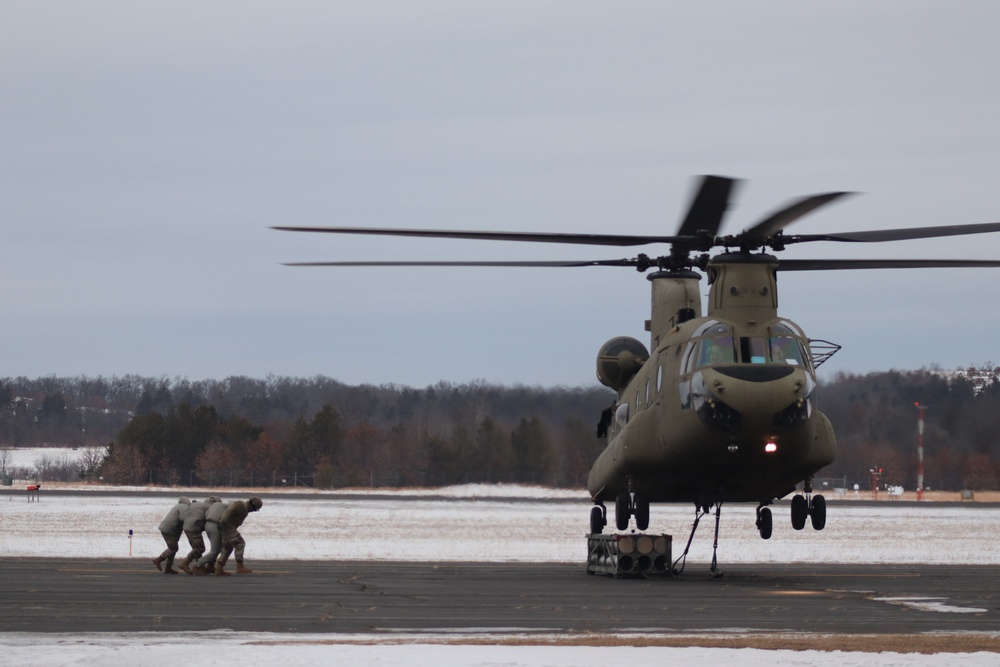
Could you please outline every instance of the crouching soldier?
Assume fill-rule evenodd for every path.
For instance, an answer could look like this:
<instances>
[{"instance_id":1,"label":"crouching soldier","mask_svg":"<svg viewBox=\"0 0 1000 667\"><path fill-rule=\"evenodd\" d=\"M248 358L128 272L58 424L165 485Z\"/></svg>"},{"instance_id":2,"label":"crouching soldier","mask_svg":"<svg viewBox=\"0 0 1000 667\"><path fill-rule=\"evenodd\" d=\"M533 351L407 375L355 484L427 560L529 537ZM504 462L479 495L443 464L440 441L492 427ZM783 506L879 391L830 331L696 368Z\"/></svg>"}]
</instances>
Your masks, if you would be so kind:
<instances>
[{"instance_id":1,"label":"crouching soldier","mask_svg":"<svg viewBox=\"0 0 1000 667\"><path fill-rule=\"evenodd\" d=\"M217 499L219 501L214 503L207 509L205 517L204 530L209 539L209 551L202 556L194 563L189 566L195 575L213 574L215 570L215 564L222 547L222 541L219 523L222 516L228 507L227 503Z\"/></svg>"},{"instance_id":2,"label":"crouching soldier","mask_svg":"<svg viewBox=\"0 0 1000 667\"><path fill-rule=\"evenodd\" d=\"M184 517L183 526L184 533L191 547L190 551L180 564L179 568L189 574L194 574L189 566L203 555L205 551L205 544L202 534L204 530L206 513L213 504L222 502L219 498L209 496L206 500L199 502L195 501L189 507Z\"/></svg>"},{"instance_id":3,"label":"crouching soldier","mask_svg":"<svg viewBox=\"0 0 1000 667\"><path fill-rule=\"evenodd\" d=\"M215 566L215 576L226 576L230 574L224 571L224 565L235 549L236 564L236 574L248 574L253 571L243 565L245 542L238 530L250 512L258 511L262 506L262 500L258 497L252 497L247 501L232 501L221 516L219 526L222 537L222 550Z\"/></svg>"},{"instance_id":4,"label":"crouching soldier","mask_svg":"<svg viewBox=\"0 0 1000 667\"><path fill-rule=\"evenodd\" d=\"M160 555L152 560L154 565L165 574L178 574L172 567L174 559L179 548L178 541L182 533L184 518L191 501L186 497L180 497L178 503L169 510L159 526L162 535L167 547Z\"/></svg>"}]
</instances>

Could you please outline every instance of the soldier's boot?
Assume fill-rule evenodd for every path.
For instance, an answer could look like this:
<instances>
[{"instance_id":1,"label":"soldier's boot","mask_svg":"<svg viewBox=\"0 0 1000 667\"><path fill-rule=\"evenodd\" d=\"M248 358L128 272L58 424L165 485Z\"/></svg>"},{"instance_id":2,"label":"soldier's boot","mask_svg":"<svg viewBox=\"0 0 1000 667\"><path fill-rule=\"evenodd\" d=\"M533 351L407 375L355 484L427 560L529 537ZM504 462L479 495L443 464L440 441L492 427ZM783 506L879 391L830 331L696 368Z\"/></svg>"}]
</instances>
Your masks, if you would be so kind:
<instances>
[{"instance_id":1,"label":"soldier's boot","mask_svg":"<svg viewBox=\"0 0 1000 667\"><path fill-rule=\"evenodd\" d=\"M223 565L217 563L215 567L214 574L217 576L230 576L230 573L224 571Z\"/></svg>"},{"instance_id":2,"label":"soldier's boot","mask_svg":"<svg viewBox=\"0 0 1000 667\"><path fill-rule=\"evenodd\" d=\"M189 567L190 560L186 558L181 561L179 565L179 569L190 575L193 573Z\"/></svg>"},{"instance_id":3,"label":"soldier's boot","mask_svg":"<svg viewBox=\"0 0 1000 667\"><path fill-rule=\"evenodd\" d=\"M196 564L191 566L191 573L198 576L204 576L208 573L204 566L200 566Z\"/></svg>"},{"instance_id":4,"label":"soldier's boot","mask_svg":"<svg viewBox=\"0 0 1000 667\"><path fill-rule=\"evenodd\" d=\"M156 568L160 571L162 571L162 558L158 557L152 559L152 562Z\"/></svg>"},{"instance_id":5,"label":"soldier's boot","mask_svg":"<svg viewBox=\"0 0 1000 667\"><path fill-rule=\"evenodd\" d=\"M251 574L253 571L245 566L244 566L243 562L237 562L236 573L239 574Z\"/></svg>"},{"instance_id":6,"label":"soldier's boot","mask_svg":"<svg viewBox=\"0 0 1000 667\"><path fill-rule=\"evenodd\" d=\"M179 572L171 567L168 567L163 570L164 575L165 574L169 574L167 575L174 574L178 574Z\"/></svg>"}]
</instances>

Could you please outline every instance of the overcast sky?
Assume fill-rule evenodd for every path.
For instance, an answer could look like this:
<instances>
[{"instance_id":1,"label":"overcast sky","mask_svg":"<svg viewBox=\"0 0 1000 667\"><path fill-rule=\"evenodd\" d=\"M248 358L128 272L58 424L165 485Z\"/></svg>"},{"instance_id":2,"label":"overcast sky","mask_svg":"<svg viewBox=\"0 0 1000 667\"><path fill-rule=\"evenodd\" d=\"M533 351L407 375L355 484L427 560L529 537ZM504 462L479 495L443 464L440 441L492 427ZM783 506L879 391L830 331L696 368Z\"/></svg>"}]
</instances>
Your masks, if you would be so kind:
<instances>
[{"instance_id":1,"label":"overcast sky","mask_svg":"<svg viewBox=\"0 0 1000 667\"><path fill-rule=\"evenodd\" d=\"M606 259L662 250L291 234L268 229L283 224L671 234L687 207L694 175L710 173L745 178L724 230L735 233L795 197L838 189L864 193L802 219L792 230L801 233L999 221L1000 162L998 2L518 2L243 2L7 2L0 5L0 168L1 376L140 375L199 378L326 375L347 382L422 386L441 381L540 385L593 385L596 352L606 339L626 334L647 342L649 283L633 269L327 269L285 267L281 262L323 260ZM845 346L822 370L859 372L1000 362L999 269L783 273L779 309L812 336ZM795 245L784 257L924 257L1000 259L1000 235L886 244Z\"/></svg>"}]
</instances>

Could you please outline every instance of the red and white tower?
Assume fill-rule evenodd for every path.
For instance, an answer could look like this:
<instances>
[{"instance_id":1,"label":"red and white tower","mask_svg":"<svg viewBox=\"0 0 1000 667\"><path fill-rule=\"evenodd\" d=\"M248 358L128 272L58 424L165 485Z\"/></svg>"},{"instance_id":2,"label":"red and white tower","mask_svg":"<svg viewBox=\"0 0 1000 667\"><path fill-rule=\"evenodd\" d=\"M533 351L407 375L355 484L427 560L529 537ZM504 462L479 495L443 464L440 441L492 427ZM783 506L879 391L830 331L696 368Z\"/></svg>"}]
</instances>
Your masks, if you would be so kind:
<instances>
[{"instance_id":1,"label":"red and white tower","mask_svg":"<svg viewBox=\"0 0 1000 667\"><path fill-rule=\"evenodd\" d=\"M918 465L917 482L916 497L918 501L923 500L924 484L924 460L923 445L924 423L924 411L927 407L915 401L915 406L918 410Z\"/></svg>"}]
</instances>

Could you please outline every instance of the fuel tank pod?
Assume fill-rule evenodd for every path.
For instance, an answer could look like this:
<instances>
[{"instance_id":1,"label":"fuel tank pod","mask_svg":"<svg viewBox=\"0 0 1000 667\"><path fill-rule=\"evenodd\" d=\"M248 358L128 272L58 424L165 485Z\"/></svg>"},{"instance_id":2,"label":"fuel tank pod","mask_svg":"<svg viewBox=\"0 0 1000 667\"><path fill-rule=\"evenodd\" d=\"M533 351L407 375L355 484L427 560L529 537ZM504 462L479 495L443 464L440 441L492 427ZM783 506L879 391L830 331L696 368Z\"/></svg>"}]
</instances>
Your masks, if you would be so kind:
<instances>
[{"instance_id":1,"label":"fuel tank pod","mask_svg":"<svg viewBox=\"0 0 1000 667\"><path fill-rule=\"evenodd\" d=\"M643 343L631 337L616 337L606 342L600 349L597 359L597 377L602 384L617 391L622 390L649 358L649 352Z\"/></svg>"}]
</instances>

